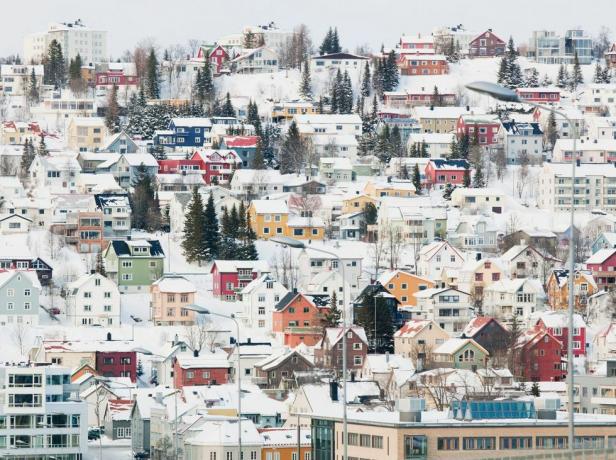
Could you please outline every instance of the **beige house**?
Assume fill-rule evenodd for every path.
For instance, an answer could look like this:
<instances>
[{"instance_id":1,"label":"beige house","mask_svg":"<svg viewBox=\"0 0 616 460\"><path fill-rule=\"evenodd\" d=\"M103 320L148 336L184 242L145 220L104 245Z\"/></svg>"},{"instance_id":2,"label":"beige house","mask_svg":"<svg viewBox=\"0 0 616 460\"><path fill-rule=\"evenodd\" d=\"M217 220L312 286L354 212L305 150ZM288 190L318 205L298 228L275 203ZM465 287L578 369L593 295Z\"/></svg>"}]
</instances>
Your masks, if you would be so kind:
<instances>
[{"instance_id":1,"label":"beige house","mask_svg":"<svg viewBox=\"0 0 616 460\"><path fill-rule=\"evenodd\" d=\"M194 304L196 289L192 283L182 276L170 274L171 275L164 275L150 286L151 298L151 319L157 325L190 325L194 323L195 312L182 308L187 305Z\"/></svg>"},{"instance_id":2,"label":"beige house","mask_svg":"<svg viewBox=\"0 0 616 460\"><path fill-rule=\"evenodd\" d=\"M70 150L82 152L85 151L99 151L104 145L105 139L109 134L103 118L99 117L75 117L70 120L67 130L67 145Z\"/></svg>"},{"instance_id":3,"label":"beige house","mask_svg":"<svg viewBox=\"0 0 616 460\"><path fill-rule=\"evenodd\" d=\"M432 361L432 355L433 351L450 338L450 335L433 320L429 319L414 319L406 322L394 335L394 353L411 359L419 371Z\"/></svg>"},{"instance_id":4,"label":"beige house","mask_svg":"<svg viewBox=\"0 0 616 460\"><path fill-rule=\"evenodd\" d=\"M482 114L486 112L481 109L474 107L458 107L450 106L444 107L420 106L414 108L414 114L418 119L422 133L448 133L455 132L457 121L460 116L466 114Z\"/></svg>"}]
</instances>

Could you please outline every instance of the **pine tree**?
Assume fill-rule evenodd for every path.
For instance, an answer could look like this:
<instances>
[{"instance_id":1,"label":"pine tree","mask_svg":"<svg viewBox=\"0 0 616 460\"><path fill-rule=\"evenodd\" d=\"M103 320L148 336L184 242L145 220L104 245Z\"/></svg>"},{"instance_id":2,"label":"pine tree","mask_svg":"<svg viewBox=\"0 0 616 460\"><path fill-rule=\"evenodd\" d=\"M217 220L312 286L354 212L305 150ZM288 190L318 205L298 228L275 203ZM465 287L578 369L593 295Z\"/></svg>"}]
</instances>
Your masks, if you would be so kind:
<instances>
[{"instance_id":1,"label":"pine tree","mask_svg":"<svg viewBox=\"0 0 616 460\"><path fill-rule=\"evenodd\" d=\"M203 203L197 187L194 186L191 200L188 207L185 220L183 238L181 245L184 251L184 255L189 262L199 262L205 259L205 251L203 243L204 239L204 212Z\"/></svg>"},{"instance_id":2,"label":"pine tree","mask_svg":"<svg viewBox=\"0 0 616 460\"><path fill-rule=\"evenodd\" d=\"M539 87L539 73L537 69L533 67L529 71L528 75L525 81L525 86L528 87L534 88Z\"/></svg>"},{"instance_id":3,"label":"pine tree","mask_svg":"<svg viewBox=\"0 0 616 460\"><path fill-rule=\"evenodd\" d=\"M606 65L603 70L603 76L602 74L603 79L603 83L607 83L607 84L611 83L611 79L610 70L609 66Z\"/></svg>"},{"instance_id":4,"label":"pine tree","mask_svg":"<svg viewBox=\"0 0 616 460\"><path fill-rule=\"evenodd\" d=\"M506 55L505 55L501 57L499 69L497 75L497 83L503 85L505 85L508 79L509 71L508 63L508 59Z\"/></svg>"},{"instance_id":5,"label":"pine tree","mask_svg":"<svg viewBox=\"0 0 616 460\"><path fill-rule=\"evenodd\" d=\"M558 133L555 116L554 112L550 112L548 118L545 132L546 138L550 146L553 148L558 137Z\"/></svg>"},{"instance_id":6,"label":"pine tree","mask_svg":"<svg viewBox=\"0 0 616 460\"><path fill-rule=\"evenodd\" d=\"M410 178L408 169L406 163L402 163L399 173L399 178L403 180L409 180ZM402 158L398 161L402 162Z\"/></svg>"},{"instance_id":7,"label":"pine tree","mask_svg":"<svg viewBox=\"0 0 616 460\"><path fill-rule=\"evenodd\" d=\"M354 317L356 325L364 328L368 339L369 347L374 350L375 347L378 354L393 350L393 335L395 331L395 325L392 311L384 297L376 296L373 291L359 298L356 304ZM375 335L375 325L376 327L376 338Z\"/></svg>"},{"instance_id":8,"label":"pine tree","mask_svg":"<svg viewBox=\"0 0 616 460\"><path fill-rule=\"evenodd\" d=\"M28 86L28 98L29 102L34 103L38 103L40 98L37 80L34 68L33 66L30 76Z\"/></svg>"},{"instance_id":9,"label":"pine tree","mask_svg":"<svg viewBox=\"0 0 616 460\"><path fill-rule=\"evenodd\" d=\"M576 90L578 86L584 83L583 75L581 69L578 57L577 50L574 54L573 71L570 82L572 90Z\"/></svg>"},{"instance_id":10,"label":"pine tree","mask_svg":"<svg viewBox=\"0 0 616 460\"><path fill-rule=\"evenodd\" d=\"M403 157L405 153L404 148L402 144L402 140L400 130L398 126L394 125L395 126L391 129L389 141L392 154L392 156L398 158Z\"/></svg>"},{"instance_id":11,"label":"pine tree","mask_svg":"<svg viewBox=\"0 0 616 460\"><path fill-rule=\"evenodd\" d=\"M412 158L417 158L419 157L419 153L416 142L413 142L409 150L409 156Z\"/></svg>"},{"instance_id":12,"label":"pine tree","mask_svg":"<svg viewBox=\"0 0 616 460\"><path fill-rule=\"evenodd\" d=\"M96 259L95 272L105 277L107 276L103 258L102 253L102 251L99 251L96 256Z\"/></svg>"},{"instance_id":13,"label":"pine tree","mask_svg":"<svg viewBox=\"0 0 616 460\"><path fill-rule=\"evenodd\" d=\"M131 206L131 224L132 228L143 229L150 231L159 231L161 218L160 215L160 207L157 199L152 175L147 170L145 165L142 163L137 167L136 176L131 184L132 190L129 194L129 198Z\"/></svg>"},{"instance_id":14,"label":"pine tree","mask_svg":"<svg viewBox=\"0 0 616 460\"><path fill-rule=\"evenodd\" d=\"M597 61L595 68L594 76L593 79L593 83L598 84L603 83L603 71L599 61Z\"/></svg>"},{"instance_id":15,"label":"pine tree","mask_svg":"<svg viewBox=\"0 0 616 460\"><path fill-rule=\"evenodd\" d=\"M342 315L342 313L338 306L337 293L334 291L330 299L330 306L328 311L325 316L324 327L329 327L331 328L339 326Z\"/></svg>"},{"instance_id":16,"label":"pine tree","mask_svg":"<svg viewBox=\"0 0 616 460\"><path fill-rule=\"evenodd\" d=\"M536 397L540 397L540 389L539 385L537 381L534 381L532 384L530 392L532 396Z\"/></svg>"},{"instance_id":17,"label":"pine tree","mask_svg":"<svg viewBox=\"0 0 616 460\"><path fill-rule=\"evenodd\" d=\"M393 91L397 88L399 81L399 77L397 64L394 50L391 50L387 57L384 65L383 84L383 91Z\"/></svg>"},{"instance_id":18,"label":"pine tree","mask_svg":"<svg viewBox=\"0 0 616 460\"><path fill-rule=\"evenodd\" d=\"M49 155L49 152L46 145L45 140L45 135L41 133L40 137L40 141L38 147L37 154L41 156L45 156Z\"/></svg>"},{"instance_id":19,"label":"pine tree","mask_svg":"<svg viewBox=\"0 0 616 460\"><path fill-rule=\"evenodd\" d=\"M260 137L264 136L262 132L261 120L259 114L257 103L251 100L248 105L247 116L246 120L248 124L252 124L255 129L255 134Z\"/></svg>"},{"instance_id":20,"label":"pine tree","mask_svg":"<svg viewBox=\"0 0 616 460\"><path fill-rule=\"evenodd\" d=\"M338 105L339 113L346 114L352 113L353 109L353 93L352 84L348 72L345 70L338 92Z\"/></svg>"},{"instance_id":21,"label":"pine tree","mask_svg":"<svg viewBox=\"0 0 616 460\"><path fill-rule=\"evenodd\" d=\"M466 167L464 172L463 181L463 186L467 188L471 186L471 180L470 169L467 167Z\"/></svg>"},{"instance_id":22,"label":"pine tree","mask_svg":"<svg viewBox=\"0 0 616 460\"><path fill-rule=\"evenodd\" d=\"M413 174L412 181L413 185L415 188L416 194L421 194L422 185L421 184L421 177L419 168L418 163L415 163L413 170Z\"/></svg>"},{"instance_id":23,"label":"pine tree","mask_svg":"<svg viewBox=\"0 0 616 460\"><path fill-rule=\"evenodd\" d=\"M336 27L333 32L331 42L331 48L330 53L339 53L342 51L339 38L338 32Z\"/></svg>"},{"instance_id":24,"label":"pine tree","mask_svg":"<svg viewBox=\"0 0 616 460\"><path fill-rule=\"evenodd\" d=\"M333 31L331 27L330 27L327 32L321 45L319 49L319 53L322 55L328 54L332 53L332 41Z\"/></svg>"},{"instance_id":25,"label":"pine tree","mask_svg":"<svg viewBox=\"0 0 616 460\"><path fill-rule=\"evenodd\" d=\"M105 124L110 133L113 134L120 132L120 108L118 103L117 96L118 87L114 84L108 98L108 104L106 109L105 120Z\"/></svg>"},{"instance_id":26,"label":"pine tree","mask_svg":"<svg viewBox=\"0 0 616 460\"><path fill-rule=\"evenodd\" d=\"M470 145L470 139L468 134L464 133L459 140L457 147L457 150L458 158L464 159L468 159L469 157Z\"/></svg>"},{"instance_id":27,"label":"pine tree","mask_svg":"<svg viewBox=\"0 0 616 460\"><path fill-rule=\"evenodd\" d=\"M432 105L436 107L439 107L443 105L442 102L442 98L439 92L438 88L435 84L432 97Z\"/></svg>"},{"instance_id":28,"label":"pine tree","mask_svg":"<svg viewBox=\"0 0 616 460\"><path fill-rule=\"evenodd\" d=\"M323 100L322 96L319 96L319 98L317 110L318 114L324 114L324 107Z\"/></svg>"},{"instance_id":29,"label":"pine tree","mask_svg":"<svg viewBox=\"0 0 616 460\"><path fill-rule=\"evenodd\" d=\"M374 75L373 73L372 83L375 94L380 98L382 98L384 89L384 69L383 60L379 58L376 62L374 69Z\"/></svg>"},{"instance_id":30,"label":"pine tree","mask_svg":"<svg viewBox=\"0 0 616 460\"><path fill-rule=\"evenodd\" d=\"M371 80L370 67L369 60L366 60L364 70L362 77L362 83L360 89L360 94L364 97L369 97L371 90Z\"/></svg>"},{"instance_id":31,"label":"pine tree","mask_svg":"<svg viewBox=\"0 0 616 460\"><path fill-rule=\"evenodd\" d=\"M340 69L338 69L335 77L332 83L331 94L330 99L331 103L330 106L330 110L332 114L340 113L343 105L342 96L342 88L343 78Z\"/></svg>"},{"instance_id":32,"label":"pine tree","mask_svg":"<svg viewBox=\"0 0 616 460\"><path fill-rule=\"evenodd\" d=\"M244 228L244 232L243 243L241 247L240 252L242 260L258 260L259 256L258 252L255 245L256 235L251 225L251 219L249 213L245 211L242 211L243 208L240 209L240 215L245 215L245 223L241 226ZM242 204L243 207L243 201Z\"/></svg>"},{"instance_id":33,"label":"pine tree","mask_svg":"<svg viewBox=\"0 0 616 460\"><path fill-rule=\"evenodd\" d=\"M218 255L220 248L220 236L218 222L212 193L210 193L205 209L203 219L203 230L202 237L204 245L204 253L206 260L212 260L218 257Z\"/></svg>"},{"instance_id":34,"label":"pine tree","mask_svg":"<svg viewBox=\"0 0 616 460\"><path fill-rule=\"evenodd\" d=\"M284 174L293 173L298 173L305 158L305 146L303 141L300 136L296 122L292 120L283 143L282 149L279 160L280 172Z\"/></svg>"},{"instance_id":35,"label":"pine tree","mask_svg":"<svg viewBox=\"0 0 616 460\"><path fill-rule=\"evenodd\" d=\"M251 169L262 170L266 169L266 165L263 153L262 141L260 137L257 141L257 143L254 156L251 165Z\"/></svg>"},{"instance_id":36,"label":"pine tree","mask_svg":"<svg viewBox=\"0 0 616 460\"><path fill-rule=\"evenodd\" d=\"M231 101L229 92L227 92L226 95L225 102L222 108L222 116L227 117L234 117L237 115L236 114L235 110Z\"/></svg>"},{"instance_id":37,"label":"pine tree","mask_svg":"<svg viewBox=\"0 0 616 460\"><path fill-rule=\"evenodd\" d=\"M562 64L560 64L558 72L556 82L557 87L563 89L567 87L569 83L569 78L566 67Z\"/></svg>"},{"instance_id":38,"label":"pine tree","mask_svg":"<svg viewBox=\"0 0 616 460\"><path fill-rule=\"evenodd\" d=\"M35 157L34 149L30 140L26 138L20 164L20 178L25 179L29 176L28 175L29 169Z\"/></svg>"},{"instance_id":39,"label":"pine tree","mask_svg":"<svg viewBox=\"0 0 616 460\"><path fill-rule=\"evenodd\" d=\"M63 88L66 80L66 68L61 45L55 38L49 44L47 56L45 56L44 63L44 80L46 84L54 85L55 89Z\"/></svg>"},{"instance_id":40,"label":"pine tree","mask_svg":"<svg viewBox=\"0 0 616 460\"><path fill-rule=\"evenodd\" d=\"M312 98L311 78L309 65L308 60L304 61L300 90L300 94L304 99L311 100Z\"/></svg>"},{"instance_id":41,"label":"pine tree","mask_svg":"<svg viewBox=\"0 0 616 460\"><path fill-rule=\"evenodd\" d=\"M160 99L160 88L159 75L158 62L155 51L151 47L149 55L146 62L146 94L149 98L154 99Z\"/></svg>"},{"instance_id":42,"label":"pine tree","mask_svg":"<svg viewBox=\"0 0 616 460\"><path fill-rule=\"evenodd\" d=\"M485 182L483 174L483 166L481 161L480 161L475 165L474 172L472 183L472 187L475 188L481 188L485 187Z\"/></svg>"},{"instance_id":43,"label":"pine tree","mask_svg":"<svg viewBox=\"0 0 616 460\"><path fill-rule=\"evenodd\" d=\"M540 86L543 87L548 87L553 85L553 82L551 78L546 74L544 74L540 83Z\"/></svg>"},{"instance_id":44,"label":"pine tree","mask_svg":"<svg viewBox=\"0 0 616 460\"><path fill-rule=\"evenodd\" d=\"M454 136L450 146L450 152L449 157L453 159L458 158L459 154L459 151L457 137Z\"/></svg>"}]
</instances>

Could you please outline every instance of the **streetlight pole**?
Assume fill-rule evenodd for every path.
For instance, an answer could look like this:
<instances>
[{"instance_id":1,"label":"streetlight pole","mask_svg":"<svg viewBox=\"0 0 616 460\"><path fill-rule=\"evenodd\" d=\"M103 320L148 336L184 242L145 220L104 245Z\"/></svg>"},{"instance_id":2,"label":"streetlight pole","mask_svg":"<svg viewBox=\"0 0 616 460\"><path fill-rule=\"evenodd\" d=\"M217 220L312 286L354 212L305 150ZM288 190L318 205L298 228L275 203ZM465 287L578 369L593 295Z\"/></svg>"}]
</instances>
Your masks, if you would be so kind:
<instances>
[{"instance_id":1,"label":"streetlight pole","mask_svg":"<svg viewBox=\"0 0 616 460\"><path fill-rule=\"evenodd\" d=\"M242 439L241 416L241 364L240 341L240 328L239 323L235 317L235 315L230 315L228 316L213 312L206 308L195 304L184 306L185 309L190 310L202 315L210 315L232 320L236 327L236 342L237 364L236 378L237 384L237 396L238 400L237 407L238 437L238 460L242 460Z\"/></svg>"},{"instance_id":2,"label":"streetlight pole","mask_svg":"<svg viewBox=\"0 0 616 460\"><path fill-rule=\"evenodd\" d=\"M571 135L573 142L573 149L571 157L571 191L570 214L570 226L571 234L569 242L569 272L568 287L569 291L568 302L568 323L567 346L567 384L568 406L568 440L570 455L573 456L575 436L574 413L574 370L573 347L574 313L574 280L575 262L574 257L575 253L574 244L575 188L577 158L577 140L579 133L577 128L565 113L550 107L521 99L515 91L489 82L474 82L465 86L473 91L490 96L500 101L523 103L559 115L571 126Z\"/></svg>"},{"instance_id":3,"label":"streetlight pole","mask_svg":"<svg viewBox=\"0 0 616 460\"><path fill-rule=\"evenodd\" d=\"M336 260L341 271L342 281L342 300L343 304L342 315L342 352L343 356L342 363L343 422L343 455L342 460L348 460L348 440L347 407L347 318L346 291L345 287L344 268L341 258L335 253L319 248L308 246L301 241L288 237L270 237L270 241L286 246L298 249L308 249L328 255L332 257Z\"/></svg>"}]
</instances>

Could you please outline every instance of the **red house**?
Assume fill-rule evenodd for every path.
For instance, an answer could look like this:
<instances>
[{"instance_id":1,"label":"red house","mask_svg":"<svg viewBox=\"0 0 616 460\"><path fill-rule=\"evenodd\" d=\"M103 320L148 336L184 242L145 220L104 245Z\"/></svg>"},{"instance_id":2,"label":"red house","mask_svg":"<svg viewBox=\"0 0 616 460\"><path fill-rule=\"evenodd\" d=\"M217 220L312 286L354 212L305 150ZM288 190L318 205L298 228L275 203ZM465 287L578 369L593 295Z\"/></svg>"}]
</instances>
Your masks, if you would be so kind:
<instances>
[{"instance_id":1,"label":"red house","mask_svg":"<svg viewBox=\"0 0 616 460\"><path fill-rule=\"evenodd\" d=\"M95 358L95 364L96 370L102 377L129 377L133 383L136 381L136 368L137 364L136 353L135 351L96 351Z\"/></svg>"},{"instance_id":2,"label":"red house","mask_svg":"<svg viewBox=\"0 0 616 460\"><path fill-rule=\"evenodd\" d=\"M215 260L212 266L211 271L213 282L213 295L228 301L235 301L237 292L242 289L250 282L263 274L271 272L266 261Z\"/></svg>"},{"instance_id":3,"label":"red house","mask_svg":"<svg viewBox=\"0 0 616 460\"><path fill-rule=\"evenodd\" d=\"M555 103L560 102L560 90L557 88L542 88L517 88L516 91L521 99L532 102L541 103Z\"/></svg>"},{"instance_id":4,"label":"red house","mask_svg":"<svg viewBox=\"0 0 616 460\"><path fill-rule=\"evenodd\" d=\"M453 93L439 93L438 100L436 100L433 89L426 88L422 88L411 91L400 91L384 92L383 96L385 105L392 107L402 107L429 106L437 103L440 105L454 105L456 101L456 95Z\"/></svg>"},{"instance_id":5,"label":"red house","mask_svg":"<svg viewBox=\"0 0 616 460\"><path fill-rule=\"evenodd\" d=\"M410 36L402 36L399 43L400 47L399 51L402 55L404 53L421 54L435 54L435 46L434 39L431 35L423 36L420 34Z\"/></svg>"},{"instance_id":6,"label":"red house","mask_svg":"<svg viewBox=\"0 0 616 460\"><path fill-rule=\"evenodd\" d=\"M215 44L210 46L203 46L198 49L197 59L203 60L207 57L212 65L212 72L218 74L221 72L223 65L230 57L228 53L224 47L220 45Z\"/></svg>"},{"instance_id":7,"label":"red house","mask_svg":"<svg viewBox=\"0 0 616 460\"><path fill-rule=\"evenodd\" d=\"M339 376L342 372L343 356L342 349L343 327L326 328L322 335L322 338L314 348L315 364L317 367L334 370ZM368 349L368 344L365 332L362 327L353 326L346 329L347 351L347 368L352 374L360 371L364 363Z\"/></svg>"},{"instance_id":8,"label":"red house","mask_svg":"<svg viewBox=\"0 0 616 460\"><path fill-rule=\"evenodd\" d=\"M613 290L616 286L616 249L610 248L605 249L600 249L586 260L587 269L590 270L596 282L599 291L604 290Z\"/></svg>"},{"instance_id":9,"label":"red house","mask_svg":"<svg viewBox=\"0 0 616 460\"><path fill-rule=\"evenodd\" d=\"M229 182L235 170L241 168L242 161L238 154L233 150L223 150L201 149L194 152L191 160L200 161L200 168L203 173L203 178L206 184L211 184L213 180L219 184L225 184Z\"/></svg>"},{"instance_id":10,"label":"red house","mask_svg":"<svg viewBox=\"0 0 616 460\"><path fill-rule=\"evenodd\" d=\"M227 359L222 355L210 353L201 355L196 350L193 354L187 353L178 354L174 359L173 370L174 387L179 390L185 386L214 385L218 385L228 383L231 369L231 365Z\"/></svg>"},{"instance_id":11,"label":"red house","mask_svg":"<svg viewBox=\"0 0 616 460\"><path fill-rule=\"evenodd\" d=\"M515 367L513 374L522 376L525 381L562 381L566 376L566 372L563 368L562 362L563 344L548 331L540 326L536 326L524 332L520 337L516 346Z\"/></svg>"},{"instance_id":12,"label":"red house","mask_svg":"<svg viewBox=\"0 0 616 460\"><path fill-rule=\"evenodd\" d=\"M501 56L505 53L506 43L492 32L492 28L474 38L469 45L469 57L490 57Z\"/></svg>"},{"instance_id":13,"label":"red house","mask_svg":"<svg viewBox=\"0 0 616 460\"><path fill-rule=\"evenodd\" d=\"M272 327L273 332L278 333L283 335L285 345L293 348L302 343L308 346L314 346L321 338L325 316L329 311L330 299L329 295L317 295L305 294L294 292L290 292L283 297L275 307L273 314Z\"/></svg>"},{"instance_id":14,"label":"red house","mask_svg":"<svg viewBox=\"0 0 616 460\"><path fill-rule=\"evenodd\" d=\"M536 324L546 330L556 338L563 344L562 354L565 358L567 354L567 343L569 331L568 322L568 317L566 313L562 311L549 311L541 315ZM575 313L574 318L573 345L573 353L575 357L585 356L586 352L586 325L581 315Z\"/></svg>"},{"instance_id":15,"label":"red house","mask_svg":"<svg viewBox=\"0 0 616 460\"><path fill-rule=\"evenodd\" d=\"M461 159L431 159L427 164L425 170L426 185L428 188L435 187L443 187L447 184L458 185L463 185L464 175L466 169L470 169L470 164L467 160Z\"/></svg>"},{"instance_id":16,"label":"red house","mask_svg":"<svg viewBox=\"0 0 616 460\"><path fill-rule=\"evenodd\" d=\"M95 81L97 88L104 87L118 86L118 88L129 86L133 86L138 89L139 83L139 77L135 75L125 75L123 70L110 70L103 72L97 72Z\"/></svg>"},{"instance_id":17,"label":"red house","mask_svg":"<svg viewBox=\"0 0 616 460\"><path fill-rule=\"evenodd\" d=\"M479 145L486 146L494 144L498 142L498 134L501 124L499 117L496 115L483 114L485 115L463 114L458 119L456 126L456 134L459 140L466 134L471 140L476 136L478 137Z\"/></svg>"},{"instance_id":18,"label":"red house","mask_svg":"<svg viewBox=\"0 0 616 460\"><path fill-rule=\"evenodd\" d=\"M203 174L203 171L200 169L202 164L201 160L185 159L158 159L159 169L158 174L176 174L195 173L199 173Z\"/></svg>"},{"instance_id":19,"label":"red house","mask_svg":"<svg viewBox=\"0 0 616 460\"><path fill-rule=\"evenodd\" d=\"M397 62L399 68L402 75L410 76L427 75L441 75L448 74L449 68L447 60L444 55L428 54L423 55L417 54L401 54Z\"/></svg>"}]
</instances>

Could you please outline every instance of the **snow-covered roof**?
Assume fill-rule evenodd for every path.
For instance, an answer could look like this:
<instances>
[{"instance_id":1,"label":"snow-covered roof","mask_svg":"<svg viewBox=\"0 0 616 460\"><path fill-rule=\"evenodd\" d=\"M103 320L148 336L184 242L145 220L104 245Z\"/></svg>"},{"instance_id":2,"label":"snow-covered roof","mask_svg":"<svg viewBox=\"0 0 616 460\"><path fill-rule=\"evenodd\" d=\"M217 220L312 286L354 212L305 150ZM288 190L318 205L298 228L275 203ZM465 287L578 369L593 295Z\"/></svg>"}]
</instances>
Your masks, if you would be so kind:
<instances>
[{"instance_id":1,"label":"snow-covered roof","mask_svg":"<svg viewBox=\"0 0 616 460\"><path fill-rule=\"evenodd\" d=\"M329 327L325 329L325 333L331 346L335 345L342 337L343 329L342 327L330 328ZM353 331L364 343L368 343L367 337L365 331L363 327L355 326L344 329L348 331Z\"/></svg>"},{"instance_id":2,"label":"snow-covered roof","mask_svg":"<svg viewBox=\"0 0 616 460\"><path fill-rule=\"evenodd\" d=\"M228 420L210 420L206 421L199 428L195 435L189 437L184 441L186 445L205 446L226 446L230 447L237 446L238 442L238 432L237 419L230 419ZM261 446L263 443L262 438L251 419L243 419L241 423L242 437L242 444L249 446Z\"/></svg>"},{"instance_id":3,"label":"snow-covered roof","mask_svg":"<svg viewBox=\"0 0 616 460\"><path fill-rule=\"evenodd\" d=\"M352 170L353 166L349 158L341 157L321 157L319 161L320 161L321 165L326 165L336 170Z\"/></svg>"},{"instance_id":4,"label":"snow-covered roof","mask_svg":"<svg viewBox=\"0 0 616 460\"><path fill-rule=\"evenodd\" d=\"M360 124L361 126L362 121L360 116L356 114L305 114L303 115L295 115L294 118L297 124Z\"/></svg>"},{"instance_id":5,"label":"snow-covered roof","mask_svg":"<svg viewBox=\"0 0 616 460\"><path fill-rule=\"evenodd\" d=\"M287 202L284 200L253 200L250 206L254 209L255 213L260 214L288 214L289 212Z\"/></svg>"},{"instance_id":6,"label":"snow-covered roof","mask_svg":"<svg viewBox=\"0 0 616 460\"><path fill-rule=\"evenodd\" d=\"M117 421L126 421L130 420L131 411L133 406L133 401L129 399L109 399L107 402L107 410L110 415L112 420Z\"/></svg>"},{"instance_id":7,"label":"snow-covered roof","mask_svg":"<svg viewBox=\"0 0 616 460\"><path fill-rule=\"evenodd\" d=\"M394 337L407 338L413 338L425 328L431 324L436 325L433 320L421 319L414 319L406 322L399 330L395 332Z\"/></svg>"},{"instance_id":8,"label":"snow-covered roof","mask_svg":"<svg viewBox=\"0 0 616 460\"><path fill-rule=\"evenodd\" d=\"M420 119L424 118L427 119L435 118L444 119L457 119L464 114L485 114L485 110L478 107L468 107L457 107L453 106L437 107L418 106L413 109L415 116Z\"/></svg>"},{"instance_id":9,"label":"snow-covered roof","mask_svg":"<svg viewBox=\"0 0 616 460\"><path fill-rule=\"evenodd\" d=\"M261 272L259 273L269 272L269 265L267 261L263 260L257 260L253 261L249 260L214 260L214 263L220 273L234 273L238 271L238 269L252 269L253 272Z\"/></svg>"},{"instance_id":10,"label":"snow-covered roof","mask_svg":"<svg viewBox=\"0 0 616 460\"><path fill-rule=\"evenodd\" d=\"M454 133L412 133L409 135L408 142L410 144L415 143L438 144L451 144L456 137Z\"/></svg>"},{"instance_id":11,"label":"snow-covered roof","mask_svg":"<svg viewBox=\"0 0 616 460\"><path fill-rule=\"evenodd\" d=\"M256 182L267 184L271 184L273 183L277 184L284 183L279 170L265 169L267 170L243 169L239 169L234 171L232 183L249 184Z\"/></svg>"},{"instance_id":12,"label":"snow-covered roof","mask_svg":"<svg viewBox=\"0 0 616 460\"><path fill-rule=\"evenodd\" d=\"M287 222L287 227L324 227L325 224L322 218L318 217L303 217L296 215L290 215Z\"/></svg>"},{"instance_id":13,"label":"snow-covered roof","mask_svg":"<svg viewBox=\"0 0 616 460\"><path fill-rule=\"evenodd\" d=\"M368 354L366 358L364 366L373 373L387 373L395 369L411 371L415 369L411 360L410 359L398 354Z\"/></svg>"},{"instance_id":14,"label":"snow-covered roof","mask_svg":"<svg viewBox=\"0 0 616 460\"><path fill-rule=\"evenodd\" d=\"M165 292L172 293L192 293L197 291L193 283L189 281L185 278L183 276L170 274L165 274L159 279L152 283L153 286L157 286L160 292L165 293Z\"/></svg>"},{"instance_id":15,"label":"snow-covered roof","mask_svg":"<svg viewBox=\"0 0 616 460\"><path fill-rule=\"evenodd\" d=\"M434 350L434 354L445 354L449 355L453 354L468 344L471 343L487 354L489 354L483 347L473 340L468 338L450 338Z\"/></svg>"},{"instance_id":16,"label":"snow-covered roof","mask_svg":"<svg viewBox=\"0 0 616 460\"><path fill-rule=\"evenodd\" d=\"M568 328L568 316L567 312L563 311L546 311L539 314L539 319L549 328ZM574 319L574 328L585 328L586 324L581 315L575 312L573 319Z\"/></svg>"},{"instance_id":17,"label":"snow-covered roof","mask_svg":"<svg viewBox=\"0 0 616 460\"><path fill-rule=\"evenodd\" d=\"M138 167L142 164L147 167L158 167L158 163L153 155L146 153L131 153L122 155L123 158L129 165Z\"/></svg>"},{"instance_id":18,"label":"snow-covered roof","mask_svg":"<svg viewBox=\"0 0 616 460\"><path fill-rule=\"evenodd\" d=\"M219 368L229 368L231 365L226 357L226 354L218 353L208 353L203 351L197 356L192 353L180 353L176 355L176 358L179 366L183 369Z\"/></svg>"},{"instance_id":19,"label":"snow-covered roof","mask_svg":"<svg viewBox=\"0 0 616 460\"><path fill-rule=\"evenodd\" d=\"M176 127L180 126L185 127L211 127L212 125L211 119L206 117L180 117L176 118L172 118L171 122Z\"/></svg>"},{"instance_id":20,"label":"snow-covered roof","mask_svg":"<svg viewBox=\"0 0 616 460\"><path fill-rule=\"evenodd\" d=\"M603 248L605 249L600 249L595 253L588 258L585 263L588 264L600 264L606 261L611 256L616 253L616 249L612 248Z\"/></svg>"},{"instance_id":21,"label":"snow-covered roof","mask_svg":"<svg viewBox=\"0 0 616 460\"><path fill-rule=\"evenodd\" d=\"M280 428L268 428L260 430L264 448L297 447L297 429L295 428L290 429ZM311 445L311 433L310 429L300 429L300 445L306 447Z\"/></svg>"},{"instance_id":22,"label":"snow-covered roof","mask_svg":"<svg viewBox=\"0 0 616 460\"><path fill-rule=\"evenodd\" d=\"M466 337L473 337L479 332L486 326L493 321L497 321L496 319L484 316L477 316L479 317L472 318L466 326L462 332L462 335Z\"/></svg>"},{"instance_id":23,"label":"snow-covered roof","mask_svg":"<svg viewBox=\"0 0 616 460\"><path fill-rule=\"evenodd\" d=\"M34 288L40 291L41 289L41 285L39 281L35 271L17 271L12 270L8 271L0 272L0 287L4 286L8 282L14 277L19 275L24 276L29 279Z\"/></svg>"}]
</instances>

